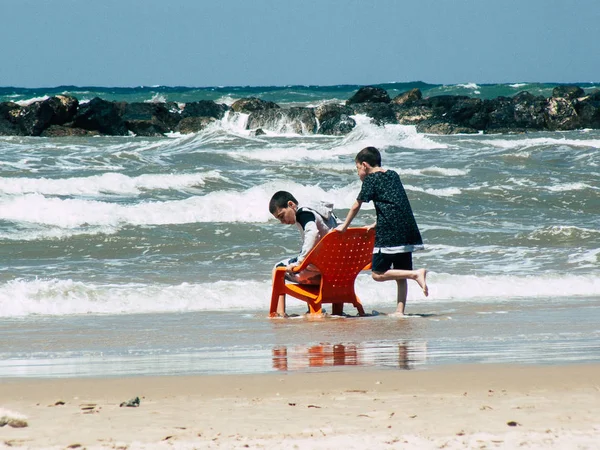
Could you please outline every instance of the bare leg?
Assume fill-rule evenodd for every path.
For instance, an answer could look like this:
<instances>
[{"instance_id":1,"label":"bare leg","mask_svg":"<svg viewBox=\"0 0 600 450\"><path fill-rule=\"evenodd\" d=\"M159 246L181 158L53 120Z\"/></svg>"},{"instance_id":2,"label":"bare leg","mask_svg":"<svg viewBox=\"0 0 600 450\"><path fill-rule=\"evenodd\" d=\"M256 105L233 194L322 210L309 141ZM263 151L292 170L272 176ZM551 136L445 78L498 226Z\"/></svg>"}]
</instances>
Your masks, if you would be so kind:
<instances>
[{"instance_id":1,"label":"bare leg","mask_svg":"<svg viewBox=\"0 0 600 450\"><path fill-rule=\"evenodd\" d=\"M277 312L278 316L283 317L287 317L287 315L285 311L285 295L281 294L283 295L280 295L278 300L276 312Z\"/></svg>"},{"instance_id":2,"label":"bare leg","mask_svg":"<svg viewBox=\"0 0 600 450\"><path fill-rule=\"evenodd\" d=\"M417 274L417 278L415 280L419 285L422 289L423 293L427 298L428 294L428 287L426 283L426 277L427 273L426 269L421 268L416 270Z\"/></svg>"},{"instance_id":3,"label":"bare leg","mask_svg":"<svg viewBox=\"0 0 600 450\"><path fill-rule=\"evenodd\" d=\"M397 286L397 308L395 314L400 316L404 315L406 302L407 298L407 280L396 280Z\"/></svg>"},{"instance_id":4,"label":"bare leg","mask_svg":"<svg viewBox=\"0 0 600 450\"><path fill-rule=\"evenodd\" d=\"M373 272L372 277L375 281L404 280L410 279L414 280L418 283L422 290L424 295L428 297L428 288L426 283L426 279L427 271L424 269L410 270L390 269L383 273L379 273Z\"/></svg>"},{"instance_id":5,"label":"bare leg","mask_svg":"<svg viewBox=\"0 0 600 450\"><path fill-rule=\"evenodd\" d=\"M393 313L389 314L389 316L398 317L405 317L405 308L406 304L407 296L408 285L406 279L401 280L396 280L397 286L397 310Z\"/></svg>"}]
</instances>

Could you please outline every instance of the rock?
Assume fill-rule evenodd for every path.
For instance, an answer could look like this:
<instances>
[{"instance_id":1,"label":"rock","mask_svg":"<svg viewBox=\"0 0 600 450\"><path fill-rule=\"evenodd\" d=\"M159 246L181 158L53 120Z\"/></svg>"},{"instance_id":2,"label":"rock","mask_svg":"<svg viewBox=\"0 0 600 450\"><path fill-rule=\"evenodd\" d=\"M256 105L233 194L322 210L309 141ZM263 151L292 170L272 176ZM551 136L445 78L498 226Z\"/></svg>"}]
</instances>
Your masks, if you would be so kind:
<instances>
[{"instance_id":1,"label":"rock","mask_svg":"<svg viewBox=\"0 0 600 450\"><path fill-rule=\"evenodd\" d=\"M580 120L580 126L584 128L600 129L600 90L596 90L592 93L584 98L579 98L574 106Z\"/></svg>"},{"instance_id":2,"label":"rock","mask_svg":"<svg viewBox=\"0 0 600 450\"><path fill-rule=\"evenodd\" d=\"M404 124L418 124L422 122L428 122L420 128L431 130L426 132L441 134L470 133L474 129L482 129L486 124L485 115L481 113L484 107L481 99L464 96L441 95L405 103L395 104L396 115L399 123Z\"/></svg>"},{"instance_id":3,"label":"rock","mask_svg":"<svg viewBox=\"0 0 600 450\"><path fill-rule=\"evenodd\" d=\"M99 135L99 132L87 130L79 128L73 128L68 126L56 125L51 125L42 132L40 136L45 137L57 137L80 136L94 136Z\"/></svg>"},{"instance_id":4,"label":"rock","mask_svg":"<svg viewBox=\"0 0 600 450\"><path fill-rule=\"evenodd\" d=\"M398 95L392 99L392 103L400 105L407 104L411 104L417 101L422 99L422 93L419 88L415 88L403 93Z\"/></svg>"},{"instance_id":5,"label":"rock","mask_svg":"<svg viewBox=\"0 0 600 450\"><path fill-rule=\"evenodd\" d=\"M468 123L475 128L495 133L511 131L516 132L522 132L530 130L543 130L546 126L546 109L547 103L545 98L540 96L535 96L525 91L511 98L501 97L484 101L482 109L483 115L474 115Z\"/></svg>"},{"instance_id":6,"label":"rock","mask_svg":"<svg viewBox=\"0 0 600 450\"><path fill-rule=\"evenodd\" d=\"M355 94L346 101L346 105L349 105L359 103L390 103L391 100L387 92L383 89L378 87L370 86L366 86L360 88Z\"/></svg>"},{"instance_id":7,"label":"rock","mask_svg":"<svg viewBox=\"0 0 600 450\"><path fill-rule=\"evenodd\" d=\"M216 122L216 119L209 117L186 117L181 120L177 126L174 131L181 132L179 133L186 134L195 133L201 131L205 128L212 123Z\"/></svg>"},{"instance_id":8,"label":"rock","mask_svg":"<svg viewBox=\"0 0 600 450\"><path fill-rule=\"evenodd\" d=\"M483 106L481 110L473 114L473 116L465 123L463 125L473 128L477 130L485 130L487 126L488 116Z\"/></svg>"},{"instance_id":9,"label":"rock","mask_svg":"<svg viewBox=\"0 0 600 450\"><path fill-rule=\"evenodd\" d=\"M393 124L397 124L398 122L395 111L390 103L359 103L351 105L355 114L364 114L371 118L373 123L378 125Z\"/></svg>"},{"instance_id":10,"label":"rock","mask_svg":"<svg viewBox=\"0 0 600 450\"><path fill-rule=\"evenodd\" d=\"M546 99L542 96L535 96L526 91L516 94L512 99L514 105L514 113L515 127L527 130L543 130L546 126L546 114L545 109L547 104Z\"/></svg>"},{"instance_id":11,"label":"rock","mask_svg":"<svg viewBox=\"0 0 600 450\"><path fill-rule=\"evenodd\" d=\"M344 105L328 103L315 108L303 107L282 108L273 102L251 97L238 100L230 107L207 99L182 105L173 102L141 103L111 102L97 98L80 105L75 97L60 95L23 106L10 102L0 103L0 135L62 137L66 136L115 135L161 136L169 132L194 133L202 130L215 121L223 119L232 111L238 115L231 114L234 120L243 119L253 135L258 136L266 129L281 133L344 135L352 131L356 125L353 114L365 114L379 125L400 123L418 126L420 132L443 134L471 133L475 130L494 133L521 132L532 130L570 130L584 128L600 129L600 90L587 95L579 86L566 85L555 88L550 99L523 91L512 97L500 97L484 100L462 96L443 95L423 98L420 90L416 88L398 95L392 101L384 89L372 86L361 87Z\"/></svg>"},{"instance_id":12,"label":"rock","mask_svg":"<svg viewBox=\"0 0 600 450\"><path fill-rule=\"evenodd\" d=\"M124 104L122 110L121 119L125 124L126 128L138 136L161 136L173 130L177 125L181 119L177 103L147 103L135 102Z\"/></svg>"},{"instance_id":13,"label":"rock","mask_svg":"<svg viewBox=\"0 0 600 450\"><path fill-rule=\"evenodd\" d=\"M355 112L349 107L337 104L330 103L328 104L321 105L315 109L315 116L318 122L318 133L326 135L345 135L351 132L357 124L350 116Z\"/></svg>"},{"instance_id":14,"label":"rock","mask_svg":"<svg viewBox=\"0 0 600 450\"><path fill-rule=\"evenodd\" d=\"M247 129L261 128L270 130L279 133L314 134L317 130L317 123L314 110L312 108L296 107L290 108L272 108L252 112L249 116L247 123Z\"/></svg>"},{"instance_id":15,"label":"rock","mask_svg":"<svg viewBox=\"0 0 600 450\"><path fill-rule=\"evenodd\" d=\"M97 131L102 134L109 135L120 135L122 136L130 134L127 127L121 116L126 104L117 102L110 102L97 97L87 103L80 105L79 110L73 122L73 127L93 131Z\"/></svg>"},{"instance_id":16,"label":"rock","mask_svg":"<svg viewBox=\"0 0 600 450\"><path fill-rule=\"evenodd\" d=\"M240 113L250 113L270 109L276 109L281 108L276 103L259 99L254 97L251 97L238 100L231 105L231 109L235 112Z\"/></svg>"},{"instance_id":17,"label":"rock","mask_svg":"<svg viewBox=\"0 0 600 450\"><path fill-rule=\"evenodd\" d=\"M473 129L484 129L486 124L485 116L483 113L483 101L478 98L463 98L452 105L450 109L448 110L447 115L448 120L457 125Z\"/></svg>"},{"instance_id":18,"label":"rock","mask_svg":"<svg viewBox=\"0 0 600 450\"><path fill-rule=\"evenodd\" d=\"M53 125L62 125L68 122L72 121L76 114L79 106L79 101L75 97L63 95L58 95L48 100L48 102L53 104L53 106L55 113L55 118L52 122Z\"/></svg>"},{"instance_id":19,"label":"rock","mask_svg":"<svg viewBox=\"0 0 600 450\"><path fill-rule=\"evenodd\" d=\"M581 97L585 96L584 90L578 86L568 85L560 85L562 86L557 86L553 89L552 96L554 98L563 98L571 100Z\"/></svg>"},{"instance_id":20,"label":"rock","mask_svg":"<svg viewBox=\"0 0 600 450\"><path fill-rule=\"evenodd\" d=\"M78 105L78 101L76 98L67 96L55 96L42 101L34 102L22 108L17 122L24 135L33 136L39 136L45 129L51 125L61 125L72 120L76 113Z\"/></svg>"},{"instance_id":21,"label":"rock","mask_svg":"<svg viewBox=\"0 0 600 450\"><path fill-rule=\"evenodd\" d=\"M557 98L553 97L548 100L545 110L547 119L546 120L546 128L553 131L560 130L572 130L580 127L580 119L574 106L574 102L563 97Z\"/></svg>"},{"instance_id":22,"label":"rock","mask_svg":"<svg viewBox=\"0 0 600 450\"><path fill-rule=\"evenodd\" d=\"M126 126L128 130L132 133L137 136L142 136L151 137L162 136L171 131L165 127L160 124L153 121L143 120L132 120L130 121L126 121Z\"/></svg>"},{"instance_id":23,"label":"rock","mask_svg":"<svg viewBox=\"0 0 600 450\"><path fill-rule=\"evenodd\" d=\"M0 427L3 427L7 425L14 428L21 428L28 427L27 417L19 413L14 412L0 407Z\"/></svg>"},{"instance_id":24,"label":"rock","mask_svg":"<svg viewBox=\"0 0 600 450\"><path fill-rule=\"evenodd\" d=\"M26 106L22 109L18 119L18 125L21 129L23 135L30 136L39 136L45 128L49 126L53 116L52 110L44 102L35 102Z\"/></svg>"},{"instance_id":25,"label":"rock","mask_svg":"<svg viewBox=\"0 0 600 450\"><path fill-rule=\"evenodd\" d=\"M251 135L254 136L259 136L264 135L266 134L264 130L262 128L258 128L255 130L251 131Z\"/></svg>"},{"instance_id":26,"label":"rock","mask_svg":"<svg viewBox=\"0 0 600 450\"><path fill-rule=\"evenodd\" d=\"M394 105L394 109L397 121L399 124L408 125L414 125L423 121L432 119L434 115L432 107L421 105L403 104L401 105Z\"/></svg>"},{"instance_id":27,"label":"rock","mask_svg":"<svg viewBox=\"0 0 600 450\"><path fill-rule=\"evenodd\" d=\"M459 126L451 123L445 122L441 122L433 120L427 120L417 124L416 128L419 133L425 133L442 135L459 134L474 134L478 133L478 130L469 127Z\"/></svg>"},{"instance_id":28,"label":"rock","mask_svg":"<svg viewBox=\"0 0 600 450\"><path fill-rule=\"evenodd\" d=\"M509 97L498 97L494 99L484 101L484 107L487 114L487 122L484 130L500 132L502 130L517 128L515 118L515 105Z\"/></svg>"},{"instance_id":29,"label":"rock","mask_svg":"<svg viewBox=\"0 0 600 450\"><path fill-rule=\"evenodd\" d=\"M22 135L23 134L18 124L18 120L22 110L21 106L12 102L4 102L0 104L0 136Z\"/></svg>"},{"instance_id":30,"label":"rock","mask_svg":"<svg viewBox=\"0 0 600 450\"><path fill-rule=\"evenodd\" d=\"M140 405L140 400L138 396L127 401L120 403L120 407L139 407Z\"/></svg>"},{"instance_id":31,"label":"rock","mask_svg":"<svg viewBox=\"0 0 600 450\"><path fill-rule=\"evenodd\" d=\"M596 88L592 93L579 100L582 102L586 102L588 101L593 102L600 103L600 90Z\"/></svg>"},{"instance_id":32,"label":"rock","mask_svg":"<svg viewBox=\"0 0 600 450\"><path fill-rule=\"evenodd\" d=\"M600 91L596 90L590 94L586 96L581 88L577 86L557 86L553 91L553 96L547 100L547 104L545 109L546 115L546 128L550 130L570 130L584 128L600 128Z\"/></svg>"},{"instance_id":33,"label":"rock","mask_svg":"<svg viewBox=\"0 0 600 450\"><path fill-rule=\"evenodd\" d=\"M217 119L222 119L229 108L226 104L218 104L211 100L203 100L195 102L187 103L181 112L181 118L194 117L211 117Z\"/></svg>"},{"instance_id":34,"label":"rock","mask_svg":"<svg viewBox=\"0 0 600 450\"><path fill-rule=\"evenodd\" d=\"M445 113L449 111L458 103L469 99L471 98L467 96L449 95L442 95L438 96L428 97L421 100L418 104L430 107L437 111L437 114L441 114Z\"/></svg>"}]
</instances>

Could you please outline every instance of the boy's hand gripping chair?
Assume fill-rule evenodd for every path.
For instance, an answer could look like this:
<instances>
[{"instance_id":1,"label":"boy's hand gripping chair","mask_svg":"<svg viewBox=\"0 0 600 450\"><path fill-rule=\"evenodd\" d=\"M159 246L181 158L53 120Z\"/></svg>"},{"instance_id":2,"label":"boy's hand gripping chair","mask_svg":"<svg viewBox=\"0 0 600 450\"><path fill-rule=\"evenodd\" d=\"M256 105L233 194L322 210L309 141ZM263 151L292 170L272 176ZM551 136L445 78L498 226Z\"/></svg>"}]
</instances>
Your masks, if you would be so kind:
<instances>
[{"instance_id":1,"label":"boy's hand gripping chair","mask_svg":"<svg viewBox=\"0 0 600 450\"><path fill-rule=\"evenodd\" d=\"M316 266L321 274L320 285L302 285L289 282L285 279L285 267L278 268L274 271L270 313L271 317L276 316L277 304L280 295L290 295L308 303L310 314L320 314L323 303L331 303L333 315L342 315L344 302L354 304L360 316L365 314L363 307L354 290L354 286L357 275L362 271L370 268L375 237L375 229L357 228L348 228L343 234L335 230L330 232L316 245L299 266L295 267L293 271L298 272L304 269L310 264Z\"/></svg>"}]
</instances>

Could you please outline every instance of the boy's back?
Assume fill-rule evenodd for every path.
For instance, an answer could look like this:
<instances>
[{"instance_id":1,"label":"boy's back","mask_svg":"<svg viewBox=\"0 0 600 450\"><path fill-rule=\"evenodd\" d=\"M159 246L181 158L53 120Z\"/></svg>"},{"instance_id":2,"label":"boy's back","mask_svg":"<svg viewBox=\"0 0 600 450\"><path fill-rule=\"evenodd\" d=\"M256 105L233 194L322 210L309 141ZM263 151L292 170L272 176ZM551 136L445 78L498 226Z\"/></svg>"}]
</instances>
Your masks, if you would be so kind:
<instances>
[{"instance_id":1,"label":"boy's back","mask_svg":"<svg viewBox=\"0 0 600 450\"><path fill-rule=\"evenodd\" d=\"M363 181L362 187L357 199L363 202L374 202L377 214L376 240L375 247L381 247L392 248L396 251L406 252L418 249L424 245L407 195L397 172L389 170L375 172L367 175Z\"/></svg>"},{"instance_id":2,"label":"boy's back","mask_svg":"<svg viewBox=\"0 0 600 450\"><path fill-rule=\"evenodd\" d=\"M329 203L320 202L318 203L311 203L305 206L299 206L296 212L296 224L301 234L303 244L301 252L298 258L298 262L301 262L312 249L329 231L337 226L339 222L332 209L333 205Z\"/></svg>"}]
</instances>

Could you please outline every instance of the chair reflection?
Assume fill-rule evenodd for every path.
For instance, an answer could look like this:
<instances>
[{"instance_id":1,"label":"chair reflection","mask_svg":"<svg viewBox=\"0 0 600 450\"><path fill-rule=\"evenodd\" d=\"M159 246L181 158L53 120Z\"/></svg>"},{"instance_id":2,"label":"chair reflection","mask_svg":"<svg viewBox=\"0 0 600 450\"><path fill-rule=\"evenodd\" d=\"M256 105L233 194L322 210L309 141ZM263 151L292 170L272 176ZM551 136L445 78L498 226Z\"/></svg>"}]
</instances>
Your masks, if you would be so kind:
<instances>
[{"instance_id":1,"label":"chair reflection","mask_svg":"<svg viewBox=\"0 0 600 450\"><path fill-rule=\"evenodd\" d=\"M335 344L321 343L317 345L288 347L283 345L272 348L272 364L274 369L280 371L291 371L322 367L345 366L393 366L405 370L410 370L417 364L423 363L426 356L426 343L407 343L403 342L391 345L371 346L363 346L352 344Z\"/></svg>"},{"instance_id":2,"label":"chair reflection","mask_svg":"<svg viewBox=\"0 0 600 450\"><path fill-rule=\"evenodd\" d=\"M292 355L288 355L288 347L279 347L273 348L273 368L285 371L289 369L289 360L292 359L300 366L313 367L334 366L357 365L359 364L357 353L357 349L355 345L348 345L338 344L334 345L328 344L320 344L309 347L301 348L296 348Z\"/></svg>"}]
</instances>

